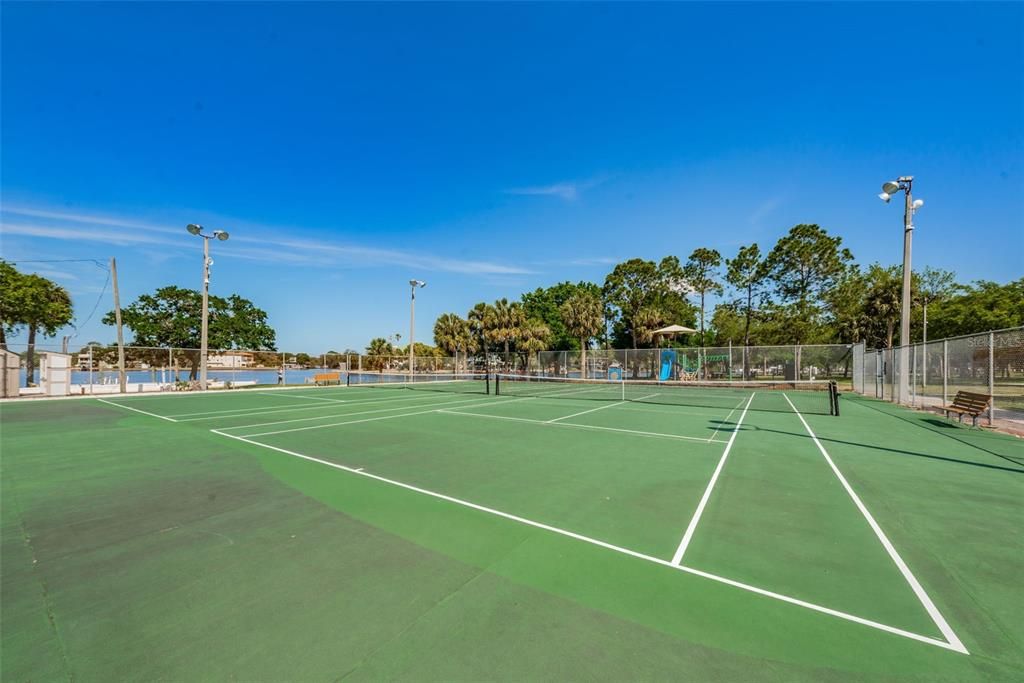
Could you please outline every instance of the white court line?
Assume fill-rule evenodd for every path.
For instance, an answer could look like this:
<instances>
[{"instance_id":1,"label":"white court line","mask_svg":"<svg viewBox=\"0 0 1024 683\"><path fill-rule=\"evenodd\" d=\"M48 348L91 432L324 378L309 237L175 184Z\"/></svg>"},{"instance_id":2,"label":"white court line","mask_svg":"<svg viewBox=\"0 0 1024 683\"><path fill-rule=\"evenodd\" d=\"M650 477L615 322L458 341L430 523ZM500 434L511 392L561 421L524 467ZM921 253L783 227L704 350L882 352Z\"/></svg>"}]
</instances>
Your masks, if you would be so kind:
<instances>
[{"instance_id":1,"label":"white court line","mask_svg":"<svg viewBox=\"0 0 1024 683\"><path fill-rule=\"evenodd\" d=\"M180 422L184 422L223 418L243 418L252 416L269 415L285 412L307 411L328 408L328 406L312 405L289 408L285 407L279 408L250 408L245 410L250 411L237 415L212 414L199 417L191 417L183 418L179 415L174 417ZM385 402L420 400L429 400L435 398L435 396L418 395L399 398L375 399L345 402L345 407ZM319 418L306 418L310 420Z\"/></svg>"},{"instance_id":2,"label":"white court line","mask_svg":"<svg viewBox=\"0 0 1024 683\"><path fill-rule=\"evenodd\" d=\"M722 424L726 423L739 407L744 403L742 399L727 415L724 420L720 421L718 426L713 433L709 441L713 440L718 433L721 428Z\"/></svg>"},{"instance_id":3,"label":"white court line","mask_svg":"<svg viewBox=\"0 0 1024 683\"><path fill-rule=\"evenodd\" d=\"M477 398L461 399L457 401L446 401L438 403L431 403L399 406L395 407L354 412L335 413L310 417L289 419L235 426L217 427L222 430L236 430L285 424L292 424L298 422L305 422L330 419L345 418L355 415L362 415L416 409L424 407L455 405L465 402L480 400ZM250 417L248 415L229 417ZM347 404L353 406L358 404Z\"/></svg>"},{"instance_id":4,"label":"white court line","mask_svg":"<svg viewBox=\"0 0 1024 683\"><path fill-rule=\"evenodd\" d=\"M689 574L697 576L787 603L934 646L967 654L965 649L955 647L948 642L925 636L778 593L770 591L687 566L675 564L665 560L563 529L444 494L366 472L363 468L353 468L326 460L251 440L247 438L228 434L212 429L213 433L242 442L367 478L386 484L489 514L528 526L536 528Z\"/></svg>"},{"instance_id":5,"label":"white court line","mask_svg":"<svg viewBox=\"0 0 1024 683\"><path fill-rule=\"evenodd\" d=\"M791 402L787 395L783 393L784 397L797 416L842 485L866 520L878 539L916 595L952 649L965 654L970 654L935 605L859 497L852 488L825 449L802 415Z\"/></svg>"},{"instance_id":6,"label":"white court line","mask_svg":"<svg viewBox=\"0 0 1024 683\"><path fill-rule=\"evenodd\" d=\"M558 427L570 427L580 429L619 432L638 436L693 441L700 443L709 443L708 439L656 432L651 432L594 425L588 425L575 423L555 422L525 418L470 412L463 412L454 410L438 409L437 413L481 418L513 421ZM722 441L716 441L713 443L727 443Z\"/></svg>"},{"instance_id":7,"label":"white court line","mask_svg":"<svg viewBox=\"0 0 1024 683\"><path fill-rule=\"evenodd\" d=\"M732 447L748 409L756 393L751 394L738 421L735 426L717 466L709 482L679 545L672 559L672 564L679 565L690 542L714 487L723 468L727 457Z\"/></svg>"},{"instance_id":8,"label":"white court line","mask_svg":"<svg viewBox=\"0 0 1024 683\"><path fill-rule=\"evenodd\" d=\"M473 407L483 405L490 405L490 403L472 403L478 399L467 400L434 404L428 404L428 406L419 406L415 408L427 407L431 409L411 412L394 415L339 422L322 425L316 425L244 435L249 438L260 436L274 435L302 431L307 431L345 425L392 419L438 412L439 408L434 406L455 405L469 402L471 404L462 407ZM347 415L337 417L345 417L357 414L351 413ZM369 411L365 414L372 412L386 412L382 411ZM512 400L525 400L525 398Z\"/></svg>"},{"instance_id":9,"label":"white court line","mask_svg":"<svg viewBox=\"0 0 1024 683\"><path fill-rule=\"evenodd\" d=\"M116 403L102 398L98 398L97 401L138 413L172 422L178 422L178 420L168 417L145 411Z\"/></svg>"},{"instance_id":10,"label":"white court line","mask_svg":"<svg viewBox=\"0 0 1024 683\"><path fill-rule=\"evenodd\" d=\"M606 405L572 414L552 419L547 421L548 424L555 423L563 420L598 411L622 405L627 403L630 401L625 400ZM638 399L629 399L638 401L648 398L652 398L658 394L650 394L652 395L645 396Z\"/></svg>"}]
</instances>

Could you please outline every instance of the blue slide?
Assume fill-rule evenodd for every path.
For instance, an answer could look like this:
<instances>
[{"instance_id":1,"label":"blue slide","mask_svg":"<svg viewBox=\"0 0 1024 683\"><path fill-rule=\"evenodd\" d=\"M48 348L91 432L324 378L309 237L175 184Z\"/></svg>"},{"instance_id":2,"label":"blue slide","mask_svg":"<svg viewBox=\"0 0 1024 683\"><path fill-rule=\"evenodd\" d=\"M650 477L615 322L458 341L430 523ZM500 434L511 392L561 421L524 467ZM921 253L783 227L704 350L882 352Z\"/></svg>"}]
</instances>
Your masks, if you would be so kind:
<instances>
[{"instance_id":1,"label":"blue slide","mask_svg":"<svg viewBox=\"0 0 1024 683\"><path fill-rule=\"evenodd\" d=\"M668 381L672 379L673 369L676 364L677 356L675 349L664 349L661 353L661 367L659 377L659 381Z\"/></svg>"}]
</instances>

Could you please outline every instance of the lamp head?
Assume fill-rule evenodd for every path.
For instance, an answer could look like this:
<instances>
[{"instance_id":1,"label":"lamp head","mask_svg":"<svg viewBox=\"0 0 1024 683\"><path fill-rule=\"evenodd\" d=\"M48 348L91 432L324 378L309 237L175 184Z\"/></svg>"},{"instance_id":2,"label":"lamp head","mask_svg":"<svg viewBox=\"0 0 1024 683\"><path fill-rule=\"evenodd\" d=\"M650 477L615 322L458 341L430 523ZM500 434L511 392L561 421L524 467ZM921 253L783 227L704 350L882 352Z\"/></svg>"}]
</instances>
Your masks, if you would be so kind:
<instances>
[{"instance_id":1,"label":"lamp head","mask_svg":"<svg viewBox=\"0 0 1024 683\"><path fill-rule=\"evenodd\" d=\"M900 188L899 181L888 181L883 184L882 189L884 193L891 195L896 193Z\"/></svg>"},{"instance_id":2,"label":"lamp head","mask_svg":"<svg viewBox=\"0 0 1024 683\"><path fill-rule=\"evenodd\" d=\"M878 196L881 200L888 204L889 203L891 199L891 195L890 194L886 192L881 192Z\"/></svg>"},{"instance_id":3,"label":"lamp head","mask_svg":"<svg viewBox=\"0 0 1024 683\"><path fill-rule=\"evenodd\" d=\"M215 230L213 234L220 241L225 241L229 238L229 234L225 231Z\"/></svg>"},{"instance_id":4,"label":"lamp head","mask_svg":"<svg viewBox=\"0 0 1024 683\"><path fill-rule=\"evenodd\" d=\"M413 287L421 287L419 288L425 287L427 283L423 281L413 279L409 281L409 284Z\"/></svg>"},{"instance_id":5,"label":"lamp head","mask_svg":"<svg viewBox=\"0 0 1024 683\"><path fill-rule=\"evenodd\" d=\"M913 201L912 206L913 209L916 210L920 208L924 205L924 200L922 199L917 199Z\"/></svg>"},{"instance_id":6,"label":"lamp head","mask_svg":"<svg viewBox=\"0 0 1024 683\"><path fill-rule=\"evenodd\" d=\"M189 233L193 235L197 235L197 236L201 234L202 226L195 224L189 224L185 227Z\"/></svg>"}]
</instances>

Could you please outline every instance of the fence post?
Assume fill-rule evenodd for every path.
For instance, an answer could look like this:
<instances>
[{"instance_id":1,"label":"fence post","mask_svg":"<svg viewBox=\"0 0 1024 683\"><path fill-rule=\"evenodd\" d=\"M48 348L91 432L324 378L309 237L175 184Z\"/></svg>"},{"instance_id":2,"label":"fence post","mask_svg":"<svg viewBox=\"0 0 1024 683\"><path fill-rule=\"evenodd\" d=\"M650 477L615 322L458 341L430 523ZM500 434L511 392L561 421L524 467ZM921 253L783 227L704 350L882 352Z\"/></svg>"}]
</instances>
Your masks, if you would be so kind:
<instances>
[{"instance_id":1,"label":"fence post","mask_svg":"<svg viewBox=\"0 0 1024 683\"><path fill-rule=\"evenodd\" d=\"M989 394L991 398L989 405L989 426L992 425L994 414L995 395L994 388L994 332L990 331L989 336Z\"/></svg>"},{"instance_id":2,"label":"fence post","mask_svg":"<svg viewBox=\"0 0 1024 683\"><path fill-rule=\"evenodd\" d=\"M948 377L949 373L948 356L948 342L945 338L942 343L943 352L942 371L943 390L942 397L943 403L944 405L948 404Z\"/></svg>"},{"instance_id":3,"label":"fence post","mask_svg":"<svg viewBox=\"0 0 1024 683\"><path fill-rule=\"evenodd\" d=\"M912 347L912 357L911 364L912 362L911 381L911 406L916 406L916 374L917 344Z\"/></svg>"},{"instance_id":4,"label":"fence post","mask_svg":"<svg viewBox=\"0 0 1024 683\"><path fill-rule=\"evenodd\" d=\"M733 373L732 368L733 363L732 346L732 342L731 337L728 342L729 355L728 368L727 373L729 382L732 382L733 376L732 378Z\"/></svg>"}]
</instances>

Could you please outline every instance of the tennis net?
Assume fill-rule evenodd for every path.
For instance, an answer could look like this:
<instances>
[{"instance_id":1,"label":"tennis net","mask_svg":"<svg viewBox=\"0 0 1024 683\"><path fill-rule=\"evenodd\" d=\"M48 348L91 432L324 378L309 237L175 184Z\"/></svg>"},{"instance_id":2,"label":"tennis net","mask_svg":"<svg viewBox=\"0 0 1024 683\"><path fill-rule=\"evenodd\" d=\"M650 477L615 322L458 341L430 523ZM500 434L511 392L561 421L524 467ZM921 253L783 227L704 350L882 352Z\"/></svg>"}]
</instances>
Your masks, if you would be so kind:
<instances>
[{"instance_id":1,"label":"tennis net","mask_svg":"<svg viewBox=\"0 0 1024 683\"><path fill-rule=\"evenodd\" d=\"M490 385L489 376L484 373L457 373L412 375L399 373L351 372L347 374L346 385L373 388L407 389L444 392L490 394Z\"/></svg>"},{"instance_id":2,"label":"tennis net","mask_svg":"<svg viewBox=\"0 0 1024 683\"><path fill-rule=\"evenodd\" d=\"M838 415L838 394L835 383L830 381L778 381L734 382L712 381L682 382L662 382L654 380L612 380L497 374L495 378L495 393L499 395L582 400L625 401L645 403L713 408L730 410L747 406L752 410Z\"/></svg>"}]
</instances>

